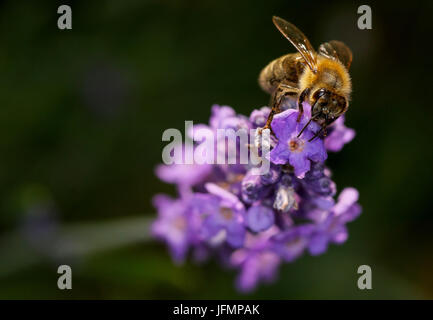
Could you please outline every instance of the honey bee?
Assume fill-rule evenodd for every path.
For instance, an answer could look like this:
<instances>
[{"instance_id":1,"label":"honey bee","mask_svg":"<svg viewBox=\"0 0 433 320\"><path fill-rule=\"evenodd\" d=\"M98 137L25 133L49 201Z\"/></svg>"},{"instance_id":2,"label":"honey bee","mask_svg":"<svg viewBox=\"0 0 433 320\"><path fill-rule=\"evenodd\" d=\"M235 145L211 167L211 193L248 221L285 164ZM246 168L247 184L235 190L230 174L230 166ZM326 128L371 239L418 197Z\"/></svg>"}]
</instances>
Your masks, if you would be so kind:
<instances>
[{"instance_id":1,"label":"honey bee","mask_svg":"<svg viewBox=\"0 0 433 320\"><path fill-rule=\"evenodd\" d=\"M290 103L297 104L299 111L298 122L300 121L303 111L302 102L307 101L311 106L311 118L300 132L298 138L313 119L321 127L310 141L314 139L322 132L326 135L326 127L347 111L352 88L350 76L348 71L352 61L352 52L343 42L334 40L321 44L317 54L307 38L297 27L281 18L274 16L272 20L276 27L294 46L298 52L287 54L270 62L261 72L259 78L259 83L262 89L272 95L270 105L272 109L269 115L264 129L269 128L274 115L282 111L282 103L288 99Z\"/></svg>"}]
</instances>

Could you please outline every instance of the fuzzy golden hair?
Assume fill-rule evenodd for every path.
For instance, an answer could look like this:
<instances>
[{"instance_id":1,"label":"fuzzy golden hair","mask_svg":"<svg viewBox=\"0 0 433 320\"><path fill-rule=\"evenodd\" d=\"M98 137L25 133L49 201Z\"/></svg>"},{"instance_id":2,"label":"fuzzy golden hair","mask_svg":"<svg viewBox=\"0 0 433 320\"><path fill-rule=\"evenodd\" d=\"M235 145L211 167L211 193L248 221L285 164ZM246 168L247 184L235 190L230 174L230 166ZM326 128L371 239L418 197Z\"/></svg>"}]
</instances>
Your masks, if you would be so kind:
<instances>
[{"instance_id":1,"label":"fuzzy golden hair","mask_svg":"<svg viewBox=\"0 0 433 320\"><path fill-rule=\"evenodd\" d=\"M300 74L298 85L300 91L308 87L314 88L310 91L312 95L318 89L323 88L327 89L348 99L349 100L352 88L350 76L345 66L340 61L331 59L317 54L317 71L315 74L311 69L306 67L301 75Z\"/></svg>"}]
</instances>

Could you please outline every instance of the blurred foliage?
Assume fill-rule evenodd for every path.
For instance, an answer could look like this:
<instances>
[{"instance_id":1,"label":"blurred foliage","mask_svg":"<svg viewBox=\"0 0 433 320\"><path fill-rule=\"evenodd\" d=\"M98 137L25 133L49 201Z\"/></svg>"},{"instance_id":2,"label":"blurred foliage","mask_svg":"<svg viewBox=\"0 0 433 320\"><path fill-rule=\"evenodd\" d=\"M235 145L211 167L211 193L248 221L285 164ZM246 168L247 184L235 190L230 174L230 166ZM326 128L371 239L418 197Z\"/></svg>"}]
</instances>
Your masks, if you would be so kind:
<instances>
[{"instance_id":1,"label":"blurred foliage","mask_svg":"<svg viewBox=\"0 0 433 320\"><path fill-rule=\"evenodd\" d=\"M273 14L282 16L301 28L316 47L323 41L337 39L344 41L354 50L352 72L354 92L346 123L357 130L356 139L328 161L340 190L347 185L360 189L363 216L349 226L351 238L342 246L333 246L324 256L303 258L281 269L280 279L274 284L262 286L247 298L350 299L433 298L433 241L432 232L433 222L431 190L433 153L431 146L433 110L426 94L430 89L428 54L423 47L430 40L432 4L413 2L372 3L373 30L358 30L357 9L363 2L270 1L102 0L98 1L69 1L73 14L73 30L57 30L57 3L53 1L3 1L0 6L0 100L0 232L6 235L26 225L35 209L56 223L92 222L141 215L154 216L150 198L157 192L174 193L174 188L157 180L152 171L161 158L163 130L174 127L183 130L184 121L207 122L212 103L228 104L244 115L267 103L269 98L257 85L257 74L269 61L294 49L276 30L270 21ZM57 289L57 265L50 259L0 278L0 298L240 298L233 286L234 272L221 269L214 261L201 266L190 264L174 266L163 245L156 243L138 243L126 247L96 253L69 261L73 271L73 290L64 292ZM373 268L373 291L359 291L356 285L357 267L366 263Z\"/></svg>"}]
</instances>

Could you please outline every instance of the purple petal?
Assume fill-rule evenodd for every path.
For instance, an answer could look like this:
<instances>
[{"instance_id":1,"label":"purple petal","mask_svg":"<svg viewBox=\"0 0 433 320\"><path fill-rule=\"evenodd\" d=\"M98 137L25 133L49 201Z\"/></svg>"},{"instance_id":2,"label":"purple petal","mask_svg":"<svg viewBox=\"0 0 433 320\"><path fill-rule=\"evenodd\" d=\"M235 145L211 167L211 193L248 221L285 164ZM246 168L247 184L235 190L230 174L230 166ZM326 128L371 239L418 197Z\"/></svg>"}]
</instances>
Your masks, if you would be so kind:
<instances>
[{"instance_id":1,"label":"purple petal","mask_svg":"<svg viewBox=\"0 0 433 320\"><path fill-rule=\"evenodd\" d=\"M325 147L322 139L318 138L314 140L306 143L305 152L312 161L318 162L322 162L326 160L327 159L327 155Z\"/></svg>"},{"instance_id":2,"label":"purple petal","mask_svg":"<svg viewBox=\"0 0 433 320\"><path fill-rule=\"evenodd\" d=\"M354 188L344 188L338 197L338 201L334 207L333 211L336 215L340 215L347 211L349 207L356 203L359 197L359 192Z\"/></svg>"},{"instance_id":3,"label":"purple petal","mask_svg":"<svg viewBox=\"0 0 433 320\"><path fill-rule=\"evenodd\" d=\"M270 155L270 159L272 163L277 164L285 164L288 162L290 155L290 151L286 144L280 142L271 150Z\"/></svg>"},{"instance_id":4,"label":"purple petal","mask_svg":"<svg viewBox=\"0 0 433 320\"><path fill-rule=\"evenodd\" d=\"M256 286L259 280L259 263L257 260L253 259L248 259L243 265L239 276L237 279L237 287L240 291L245 292L249 292L253 290Z\"/></svg>"},{"instance_id":5,"label":"purple petal","mask_svg":"<svg viewBox=\"0 0 433 320\"><path fill-rule=\"evenodd\" d=\"M325 145L326 149L335 152L340 151L345 144L350 142L355 136L355 130L348 128L344 125L344 116L339 117L331 127L332 131L325 139Z\"/></svg>"},{"instance_id":6,"label":"purple petal","mask_svg":"<svg viewBox=\"0 0 433 320\"><path fill-rule=\"evenodd\" d=\"M312 255L319 255L323 253L327 250L329 240L328 236L324 233L318 233L310 239L310 242L308 247L311 254Z\"/></svg>"},{"instance_id":7,"label":"purple petal","mask_svg":"<svg viewBox=\"0 0 433 320\"><path fill-rule=\"evenodd\" d=\"M347 228L343 225L340 226L334 230L332 238L332 241L337 244L341 244L345 242L346 241L348 237L348 233Z\"/></svg>"},{"instance_id":8,"label":"purple petal","mask_svg":"<svg viewBox=\"0 0 433 320\"><path fill-rule=\"evenodd\" d=\"M232 193L224 189L213 183L206 183L205 186L206 190L210 193L217 196L229 205L239 210L243 209L243 206L239 199Z\"/></svg>"},{"instance_id":9,"label":"purple petal","mask_svg":"<svg viewBox=\"0 0 433 320\"><path fill-rule=\"evenodd\" d=\"M294 168L295 175L299 178L303 178L306 172L310 171L310 162L303 153L299 152L300 153L291 153L289 157L289 162Z\"/></svg>"},{"instance_id":10,"label":"purple petal","mask_svg":"<svg viewBox=\"0 0 433 320\"><path fill-rule=\"evenodd\" d=\"M181 185L193 186L203 181L210 173L212 169L212 166L207 164L200 165L198 164L186 165L188 164L174 164L170 165L158 165L156 169L156 175L163 181L169 183L173 183Z\"/></svg>"},{"instance_id":11,"label":"purple petal","mask_svg":"<svg viewBox=\"0 0 433 320\"><path fill-rule=\"evenodd\" d=\"M274 116L273 120L271 124L272 129L279 141L280 140L287 140L289 136L293 133L296 127L296 123L298 112L292 109L289 109Z\"/></svg>"},{"instance_id":12,"label":"purple petal","mask_svg":"<svg viewBox=\"0 0 433 320\"><path fill-rule=\"evenodd\" d=\"M234 248L239 248L243 245L245 238L246 231L244 226L240 224L234 223L227 227L227 243L233 247Z\"/></svg>"}]
</instances>

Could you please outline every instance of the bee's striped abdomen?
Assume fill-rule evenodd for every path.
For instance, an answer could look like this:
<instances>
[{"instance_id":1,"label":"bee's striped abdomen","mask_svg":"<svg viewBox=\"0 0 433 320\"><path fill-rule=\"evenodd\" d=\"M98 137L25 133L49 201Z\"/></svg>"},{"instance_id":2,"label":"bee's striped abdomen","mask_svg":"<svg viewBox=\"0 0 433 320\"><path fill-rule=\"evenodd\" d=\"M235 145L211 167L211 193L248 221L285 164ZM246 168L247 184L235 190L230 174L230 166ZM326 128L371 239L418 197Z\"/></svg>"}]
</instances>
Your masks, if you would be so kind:
<instances>
[{"instance_id":1,"label":"bee's striped abdomen","mask_svg":"<svg viewBox=\"0 0 433 320\"><path fill-rule=\"evenodd\" d=\"M276 88L281 81L285 80L292 83L297 84L300 72L302 72L303 66L299 63L300 59L299 53L293 53L285 55L270 62L261 72L259 78L259 83L262 89L268 93L272 93Z\"/></svg>"}]
</instances>

